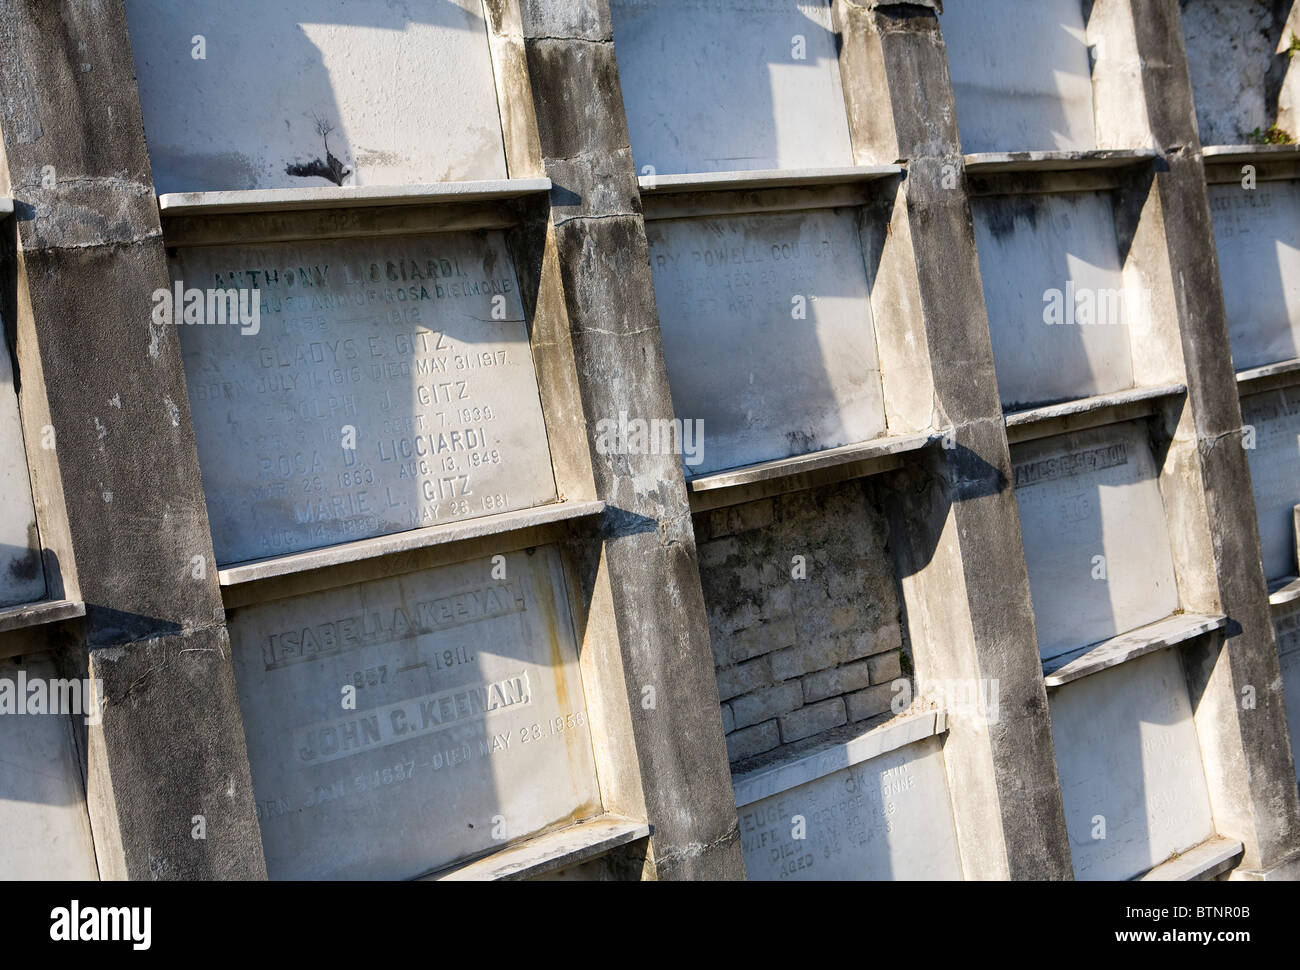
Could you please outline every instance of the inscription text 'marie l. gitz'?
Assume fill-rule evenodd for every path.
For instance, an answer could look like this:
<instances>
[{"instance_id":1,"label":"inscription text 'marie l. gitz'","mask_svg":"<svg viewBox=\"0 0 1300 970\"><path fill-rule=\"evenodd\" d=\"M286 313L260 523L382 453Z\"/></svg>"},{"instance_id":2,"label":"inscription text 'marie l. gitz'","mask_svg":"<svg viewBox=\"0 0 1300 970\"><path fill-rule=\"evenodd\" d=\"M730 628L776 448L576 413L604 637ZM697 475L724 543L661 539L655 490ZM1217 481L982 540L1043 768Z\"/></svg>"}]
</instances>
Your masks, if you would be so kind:
<instances>
[{"instance_id":1,"label":"inscription text 'marie l. gitz'","mask_svg":"<svg viewBox=\"0 0 1300 970\"><path fill-rule=\"evenodd\" d=\"M527 671L521 671L487 684L454 688L388 705L352 716L306 726L295 730L294 746L300 760L306 763L319 764L440 731L462 722L484 720L490 715L528 705L532 696Z\"/></svg>"},{"instance_id":2,"label":"inscription text 'marie l. gitz'","mask_svg":"<svg viewBox=\"0 0 1300 970\"><path fill-rule=\"evenodd\" d=\"M417 602L408 606L398 605L379 610L373 610L309 626L296 627L269 633L262 645L265 667L268 671L370 645L390 642L510 614L526 612L527 606L523 590L508 581Z\"/></svg>"}]
</instances>

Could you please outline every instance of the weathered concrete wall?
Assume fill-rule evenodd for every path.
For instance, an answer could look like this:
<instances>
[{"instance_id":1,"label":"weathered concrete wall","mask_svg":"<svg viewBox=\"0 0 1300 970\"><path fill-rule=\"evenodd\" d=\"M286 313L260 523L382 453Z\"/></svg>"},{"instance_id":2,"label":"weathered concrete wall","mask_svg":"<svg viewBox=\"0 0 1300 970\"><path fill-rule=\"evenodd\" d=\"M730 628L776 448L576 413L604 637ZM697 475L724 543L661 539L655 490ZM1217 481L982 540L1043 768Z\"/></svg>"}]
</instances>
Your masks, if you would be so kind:
<instances>
[{"instance_id":1,"label":"weathered concrete wall","mask_svg":"<svg viewBox=\"0 0 1300 970\"><path fill-rule=\"evenodd\" d=\"M1296 124L1300 101L1300 74L1291 38L1300 37L1300 8L1291 0L1178 0L1196 104L1196 118L1202 145L1242 145L1257 139L1275 124L1294 140L1300 140Z\"/></svg>"},{"instance_id":2,"label":"weathered concrete wall","mask_svg":"<svg viewBox=\"0 0 1300 970\"><path fill-rule=\"evenodd\" d=\"M904 675L902 619L887 536L887 521L868 485L852 482L814 491L798 492L695 516L700 565L729 758L734 762L888 712L896 695L890 684Z\"/></svg>"}]
</instances>

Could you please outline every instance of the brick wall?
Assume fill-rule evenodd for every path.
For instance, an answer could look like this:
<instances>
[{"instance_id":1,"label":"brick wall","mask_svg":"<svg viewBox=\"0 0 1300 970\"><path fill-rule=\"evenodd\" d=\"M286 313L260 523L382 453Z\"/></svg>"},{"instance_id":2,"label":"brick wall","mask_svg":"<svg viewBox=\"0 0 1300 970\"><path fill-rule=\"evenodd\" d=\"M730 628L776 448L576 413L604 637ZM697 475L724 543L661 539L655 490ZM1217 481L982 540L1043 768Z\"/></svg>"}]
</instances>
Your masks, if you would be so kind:
<instances>
[{"instance_id":1,"label":"brick wall","mask_svg":"<svg viewBox=\"0 0 1300 970\"><path fill-rule=\"evenodd\" d=\"M887 524L874 499L870 482L854 481L812 491L803 491L696 515L701 570L729 759L737 762L888 711L894 694L889 684L904 674L902 615L887 538ZM799 556L803 557L803 578L799 578Z\"/></svg>"}]
</instances>

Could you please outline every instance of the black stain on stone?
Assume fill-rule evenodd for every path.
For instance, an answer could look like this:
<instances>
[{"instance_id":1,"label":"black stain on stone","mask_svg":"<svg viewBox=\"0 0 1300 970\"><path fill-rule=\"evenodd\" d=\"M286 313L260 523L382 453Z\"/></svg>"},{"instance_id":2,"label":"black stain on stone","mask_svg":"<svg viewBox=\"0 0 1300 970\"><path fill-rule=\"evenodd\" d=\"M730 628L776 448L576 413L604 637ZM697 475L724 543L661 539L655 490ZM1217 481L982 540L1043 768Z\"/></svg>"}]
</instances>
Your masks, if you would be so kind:
<instances>
[{"instance_id":1,"label":"black stain on stone","mask_svg":"<svg viewBox=\"0 0 1300 970\"><path fill-rule=\"evenodd\" d=\"M998 197L986 210L987 226L994 237L1000 241L1014 235L1017 221L1022 220L1028 223L1031 228L1036 230L1040 211L1038 203L1033 200L1017 196Z\"/></svg>"},{"instance_id":2,"label":"black stain on stone","mask_svg":"<svg viewBox=\"0 0 1300 970\"><path fill-rule=\"evenodd\" d=\"M352 173L351 169L345 168L342 162L330 152L328 145L328 135L335 127L327 121L317 118L316 123L316 130L322 137L325 149L325 161L317 158L305 163L290 163L285 170L288 175L299 177L318 177L323 178L341 187L344 179Z\"/></svg>"},{"instance_id":3,"label":"black stain on stone","mask_svg":"<svg viewBox=\"0 0 1300 970\"><path fill-rule=\"evenodd\" d=\"M37 551L31 550L26 555L17 557L9 564L9 572L14 582L24 584L34 580L40 575L40 556Z\"/></svg>"}]
</instances>

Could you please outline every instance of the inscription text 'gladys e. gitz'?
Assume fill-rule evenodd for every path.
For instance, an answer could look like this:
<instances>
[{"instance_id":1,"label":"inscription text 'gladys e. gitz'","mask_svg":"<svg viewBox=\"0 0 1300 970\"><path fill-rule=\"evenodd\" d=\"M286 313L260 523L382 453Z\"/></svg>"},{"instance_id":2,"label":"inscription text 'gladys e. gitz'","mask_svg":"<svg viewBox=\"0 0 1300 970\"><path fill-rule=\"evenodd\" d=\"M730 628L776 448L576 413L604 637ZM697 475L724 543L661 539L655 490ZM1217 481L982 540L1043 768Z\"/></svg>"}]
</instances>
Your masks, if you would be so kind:
<instances>
[{"instance_id":1,"label":"inscription text 'gladys e. gitz'","mask_svg":"<svg viewBox=\"0 0 1300 970\"><path fill-rule=\"evenodd\" d=\"M267 671L371 645L392 642L526 610L527 606L523 592L514 583L504 582L404 605L370 610L311 626L295 627L270 634L263 643L263 657Z\"/></svg>"},{"instance_id":2,"label":"inscription text 'gladys e. gitz'","mask_svg":"<svg viewBox=\"0 0 1300 970\"><path fill-rule=\"evenodd\" d=\"M294 734L294 746L303 762L319 764L437 732L460 722L483 720L490 715L531 704L532 698L527 671L522 671L484 685L458 687L377 708L356 716L331 720L297 729Z\"/></svg>"},{"instance_id":3,"label":"inscription text 'gladys e. gitz'","mask_svg":"<svg viewBox=\"0 0 1300 970\"><path fill-rule=\"evenodd\" d=\"M238 325L241 335L257 335L260 331L261 291L255 288L186 288L182 280L175 280L173 289L157 288L152 295L154 306L152 318L157 325Z\"/></svg>"}]
</instances>

